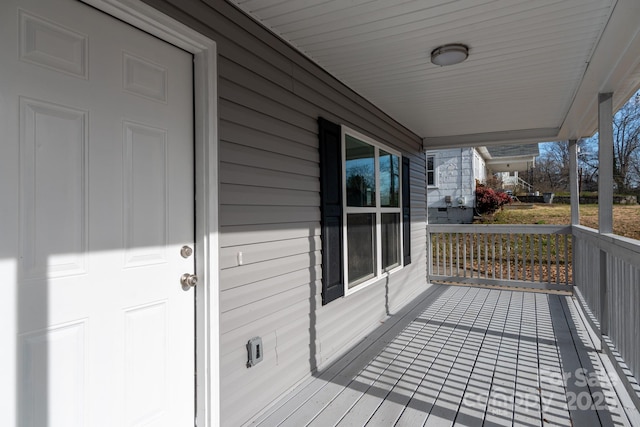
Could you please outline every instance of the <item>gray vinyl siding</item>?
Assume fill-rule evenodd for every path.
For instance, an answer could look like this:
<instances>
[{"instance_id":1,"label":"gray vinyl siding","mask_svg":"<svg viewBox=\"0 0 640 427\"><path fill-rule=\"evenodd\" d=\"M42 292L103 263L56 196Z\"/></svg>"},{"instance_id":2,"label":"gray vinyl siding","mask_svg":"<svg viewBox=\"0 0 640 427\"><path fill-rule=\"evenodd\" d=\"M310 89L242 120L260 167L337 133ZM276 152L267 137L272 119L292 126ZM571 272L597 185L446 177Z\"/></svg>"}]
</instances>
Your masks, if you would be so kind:
<instances>
[{"instance_id":1,"label":"gray vinyl siding","mask_svg":"<svg viewBox=\"0 0 640 427\"><path fill-rule=\"evenodd\" d=\"M212 38L217 44L218 54L220 219L221 405L223 426L233 426L245 423L298 383L327 365L414 297L426 287L426 232L425 162L420 150L421 140L364 99L341 84L300 54L227 3L213 0L144 0L150 4ZM320 188L317 120L319 116L350 127L398 150L411 159L412 264L376 284L322 307L321 291ZM264 361L247 369L246 341L255 336L261 336L264 344ZM238 251L243 253L243 265L238 265Z\"/></svg>"}]
</instances>

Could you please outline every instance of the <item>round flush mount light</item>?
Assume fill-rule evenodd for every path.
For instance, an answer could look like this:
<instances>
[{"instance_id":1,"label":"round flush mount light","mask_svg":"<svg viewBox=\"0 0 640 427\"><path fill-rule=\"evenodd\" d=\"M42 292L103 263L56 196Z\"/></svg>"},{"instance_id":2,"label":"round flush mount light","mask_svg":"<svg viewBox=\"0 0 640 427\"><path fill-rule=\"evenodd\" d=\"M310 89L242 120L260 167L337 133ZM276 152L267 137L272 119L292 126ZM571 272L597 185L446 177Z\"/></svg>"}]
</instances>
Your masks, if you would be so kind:
<instances>
[{"instance_id":1,"label":"round flush mount light","mask_svg":"<svg viewBox=\"0 0 640 427\"><path fill-rule=\"evenodd\" d=\"M443 66L458 64L466 60L469 54L469 49L466 45L460 44L449 44L438 47L431 52L431 62L436 65Z\"/></svg>"}]
</instances>

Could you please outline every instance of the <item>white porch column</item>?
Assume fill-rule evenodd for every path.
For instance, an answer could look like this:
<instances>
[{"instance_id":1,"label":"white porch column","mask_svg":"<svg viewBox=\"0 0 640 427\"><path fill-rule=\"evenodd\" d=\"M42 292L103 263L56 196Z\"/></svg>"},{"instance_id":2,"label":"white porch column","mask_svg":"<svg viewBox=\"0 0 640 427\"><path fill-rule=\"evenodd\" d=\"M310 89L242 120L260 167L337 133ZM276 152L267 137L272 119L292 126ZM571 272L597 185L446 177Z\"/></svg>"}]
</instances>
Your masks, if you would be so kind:
<instances>
[{"instance_id":1,"label":"white porch column","mask_svg":"<svg viewBox=\"0 0 640 427\"><path fill-rule=\"evenodd\" d=\"M598 111L599 117L598 123L599 141L599 161L598 184L599 226L599 233L613 233L613 188L614 184L613 177L613 122L612 99L612 93L602 93L598 95L599 107Z\"/></svg>"},{"instance_id":2,"label":"white porch column","mask_svg":"<svg viewBox=\"0 0 640 427\"><path fill-rule=\"evenodd\" d=\"M571 218L571 225L579 225L580 221L579 210L579 188L578 165L578 156L577 158L578 151L577 140L569 140L569 151L570 185Z\"/></svg>"},{"instance_id":3,"label":"white porch column","mask_svg":"<svg viewBox=\"0 0 640 427\"><path fill-rule=\"evenodd\" d=\"M613 126L612 93L600 93L598 97L599 106L598 110L599 156L598 191L599 223L599 233L613 233ZM601 335L608 335L608 326L609 320L608 287L607 254L604 250L600 250L600 306L601 310L600 329Z\"/></svg>"}]
</instances>

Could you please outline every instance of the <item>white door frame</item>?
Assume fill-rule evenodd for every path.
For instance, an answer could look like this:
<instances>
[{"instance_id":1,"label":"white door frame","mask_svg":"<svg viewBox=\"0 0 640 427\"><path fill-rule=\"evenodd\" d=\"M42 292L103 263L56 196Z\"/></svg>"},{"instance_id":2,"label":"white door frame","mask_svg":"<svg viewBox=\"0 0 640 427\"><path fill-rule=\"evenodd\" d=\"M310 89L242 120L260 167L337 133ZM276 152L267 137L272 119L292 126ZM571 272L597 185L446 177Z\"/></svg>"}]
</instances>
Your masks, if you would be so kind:
<instances>
[{"instance_id":1,"label":"white door frame","mask_svg":"<svg viewBox=\"0 0 640 427\"><path fill-rule=\"evenodd\" d=\"M217 77L216 44L210 39L139 0L80 0L83 2L193 54L194 60L195 189L197 202L195 206L196 236L196 272L199 279L196 288L196 349L197 389L196 394L198 427L220 425L219 316L218 212L218 152Z\"/></svg>"}]
</instances>

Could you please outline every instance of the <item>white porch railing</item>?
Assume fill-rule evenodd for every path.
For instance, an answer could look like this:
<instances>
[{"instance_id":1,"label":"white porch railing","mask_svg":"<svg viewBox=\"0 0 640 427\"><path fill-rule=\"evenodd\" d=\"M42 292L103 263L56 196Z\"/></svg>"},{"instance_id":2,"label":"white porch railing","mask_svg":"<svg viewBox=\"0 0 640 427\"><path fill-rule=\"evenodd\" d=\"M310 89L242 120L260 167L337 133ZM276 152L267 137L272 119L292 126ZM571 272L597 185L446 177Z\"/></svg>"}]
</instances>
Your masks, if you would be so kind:
<instances>
[{"instance_id":1,"label":"white porch railing","mask_svg":"<svg viewBox=\"0 0 640 427\"><path fill-rule=\"evenodd\" d=\"M640 241L611 234L600 234L595 230L581 226L573 226L575 256L574 261L575 281L579 296L595 318L595 326L616 349L630 370L637 382L640 382Z\"/></svg>"},{"instance_id":2,"label":"white porch railing","mask_svg":"<svg viewBox=\"0 0 640 427\"><path fill-rule=\"evenodd\" d=\"M429 281L481 284L572 291L572 243L570 226L538 225L428 225L430 249Z\"/></svg>"},{"instance_id":3,"label":"white porch railing","mask_svg":"<svg viewBox=\"0 0 640 427\"><path fill-rule=\"evenodd\" d=\"M503 178L503 186L508 186L519 187L526 192L531 192L533 188L531 184L530 184L524 180L522 178L513 176L511 176Z\"/></svg>"}]
</instances>

